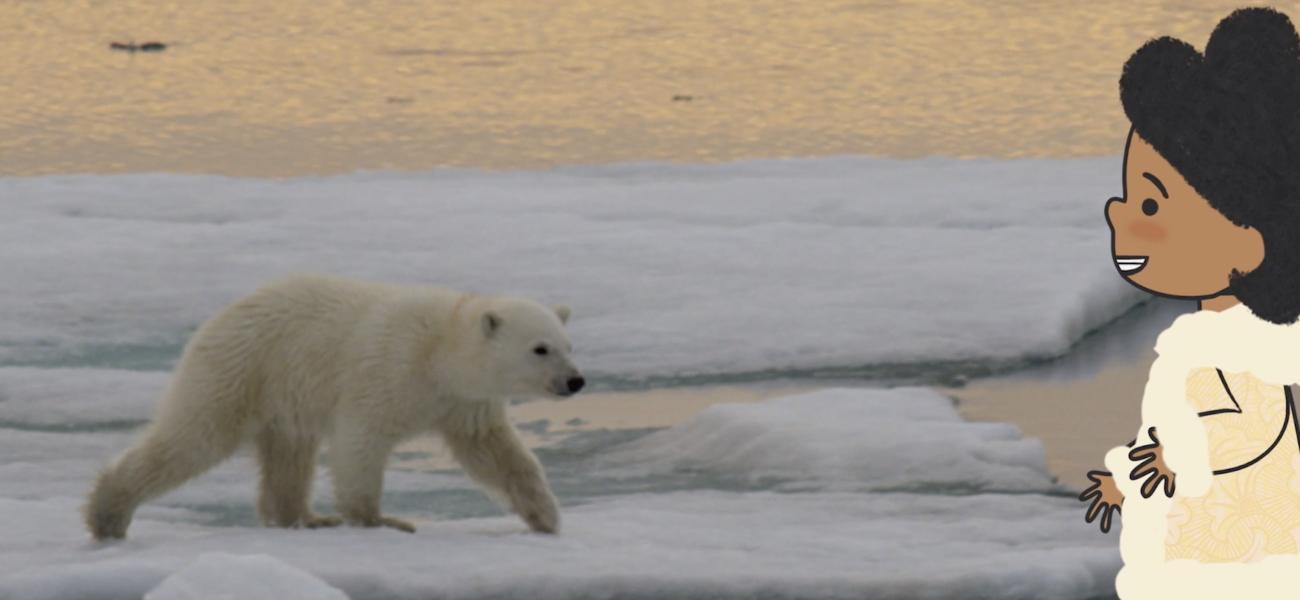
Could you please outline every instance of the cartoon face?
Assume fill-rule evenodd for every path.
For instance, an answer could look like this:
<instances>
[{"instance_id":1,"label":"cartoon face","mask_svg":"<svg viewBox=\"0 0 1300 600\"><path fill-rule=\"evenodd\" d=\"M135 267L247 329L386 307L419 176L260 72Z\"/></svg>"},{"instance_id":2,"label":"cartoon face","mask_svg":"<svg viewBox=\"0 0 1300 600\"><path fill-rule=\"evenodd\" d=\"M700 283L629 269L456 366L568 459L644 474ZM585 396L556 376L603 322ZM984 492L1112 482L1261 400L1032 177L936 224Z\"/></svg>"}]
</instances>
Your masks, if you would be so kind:
<instances>
[{"instance_id":1,"label":"cartoon face","mask_svg":"<svg viewBox=\"0 0 1300 600\"><path fill-rule=\"evenodd\" d=\"M567 307L547 308L528 301L510 301L494 307L483 313L480 322L485 340L485 359L490 368L491 385L504 396L526 396L547 395L557 397L566 397L575 394L585 386L585 380L570 358L572 347L563 327L571 313Z\"/></svg>"},{"instance_id":2,"label":"cartoon face","mask_svg":"<svg viewBox=\"0 0 1300 600\"><path fill-rule=\"evenodd\" d=\"M1135 132L1131 131L1125 156L1124 197L1109 199L1104 210L1111 231L1113 259L1120 274L1133 285L1154 294L1184 299L1205 299L1224 294L1229 286L1229 277L1235 270L1245 274L1258 267L1265 257L1263 239L1257 230L1234 224L1216 210L1149 144Z\"/></svg>"}]
</instances>

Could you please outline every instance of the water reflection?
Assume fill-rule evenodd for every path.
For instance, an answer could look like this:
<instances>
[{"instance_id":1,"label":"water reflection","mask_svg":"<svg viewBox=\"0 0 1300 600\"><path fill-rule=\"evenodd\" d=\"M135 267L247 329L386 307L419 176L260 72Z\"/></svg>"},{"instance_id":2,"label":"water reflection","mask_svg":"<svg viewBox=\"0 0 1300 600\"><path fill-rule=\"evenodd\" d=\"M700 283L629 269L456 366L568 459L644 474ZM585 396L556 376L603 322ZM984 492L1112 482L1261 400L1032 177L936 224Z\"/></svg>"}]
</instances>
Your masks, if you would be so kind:
<instances>
[{"instance_id":1,"label":"water reflection","mask_svg":"<svg viewBox=\"0 0 1300 600\"><path fill-rule=\"evenodd\" d=\"M651 159L710 161L752 157L860 153L893 156L1073 156L1117 153L1125 128L1115 89L1120 66L1136 45L1156 34L1173 34L1199 41L1238 2L1073 2L995 3L971 0L949 2L712 0L526 2L518 0L201 2L0 1L0 81L0 174L140 170L169 170L271 175L451 165L501 168ZM112 41L168 43L165 52L133 54L108 50Z\"/></svg>"},{"instance_id":2,"label":"water reflection","mask_svg":"<svg viewBox=\"0 0 1300 600\"><path fill-rule=\"evenodd\" d=\"M1140 425L1141 399L1150 367L1155 358L1155 339L1180 315L1197 309L1194 302L1152 298L1113 323L1081 340L1066 357L1018 373L976 381L964 388L947 390L958 401L963 416L977 420L1016 423L1026 435L1042 440L1049 467L1063 482L1079 490L1086 486L1085 474L1090 470L1101 468L1101 459L1109 449L1133 439Z\"/></svg>"}]
</instances>

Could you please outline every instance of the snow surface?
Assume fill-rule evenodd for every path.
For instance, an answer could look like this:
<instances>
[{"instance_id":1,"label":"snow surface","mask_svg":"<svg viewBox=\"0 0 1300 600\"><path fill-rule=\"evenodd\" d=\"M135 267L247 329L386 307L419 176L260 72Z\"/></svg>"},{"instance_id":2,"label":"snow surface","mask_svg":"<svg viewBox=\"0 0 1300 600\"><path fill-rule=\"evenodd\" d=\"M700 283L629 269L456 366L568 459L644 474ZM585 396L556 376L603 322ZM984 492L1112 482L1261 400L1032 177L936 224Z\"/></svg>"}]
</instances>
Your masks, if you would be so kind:
<instances>
[{"instance_id":1,"label":"snow surface","mask_svg":"<svg viewBox=\"0 0 1300 600\"><path fill-rule=\"evenodd\" d=\"M1119 171L1115 159L987 160L834 158L694 166L637 165L522 173L451 171L269 180L173 175L69 176L0 179L5 218L0 222L0 277L10 293L0 295L0 363L87 365L166 369L191 330L221 306L288 272L321 272L490 292L513 292L574 306L572 330L582 363L598 382L855 368L873 365L964 361L1002 364L1061 354L1083 334L1130 308L1141 297L1114 273L1101 203L1118 189Z\"/></svg>"},{"instance_id":2,"label":"snow surface","mask_svg":"<svg viewBox=\"0 0 1300 600\"><path fill-rule=\"evenodd\" d=\"M566 451L541 454L566 504L561 536L530 535L516 518L505 516L446 519L437 514L438 505L472 489L458 474L389 472L409 479L385 496L388 511L415 519L420 529L414 536L387 530L282 531L257 528L250 514L224 525L213 521L212 503L251 503L255 474L248 461L235 461L141 511L125 543L90 544L75 512L86 482L47 481L47 471L6 472L5 477L27 478L26 490L46 489L38 498L0 497L0 599L137 598L208 553L263 554L310 573L354 598L530 598L687 597L1108 598L1120 562L1114 541L1083 524L1079 504L1050 481L1033 449L1012 427L962 422L947 399L926 389L902 388L894 390L828 390L756 404L717 407L679 426L630 441L573 445ZM10 449L28 447L16 462L100 460L98 445L64 449L5 438L0 460L11 467ZM393 497L422 486L421 502L393 509ZM627 459L641 454L658 474L628 473ZM943 484L922 489L884 489L899 478ZM750 453L728 448L740 429L756 441ZM887 428L906 428L909 434L869 441ZM200 581L208 568L192 569L181 581ZM881 459L885 451L907 461L901 468ZM243 497L221 497L220 488L244 489ZM103 432L55 436L89 438L120 435ZM850 433L849 423L861 424L860 441ZM701 440L683 448L681 440Z\"/></svg>"},{"instance_id":3,"label":"snow surface","mask_svg":"<svg viewBox=\"0 0 1300 600\"><path fill-rule=\"evenodd\" d=\"M572 305L577 359L598 387L827 374L836 376L957 373L1015 366L1065 352L1085 334L1130 309L1142 296L1121 282L1110 262L1101 202L1119 188L1116 159L977 161L836 158L702 166L632 165L525 173L455 171L265 180L173 175L69 176L0 179L0 408L0 600L140 598L151 590L175 590L250 561L275 572L221 583L274 585L297 568L357 599L678 597L1109 598L1119 561L1115 540L1082 523L1080 505L1047 474L1040 445L1009 425L963 422L943 396L918 388L831 390L752 405L719 406L666 431L587 431L538 452L565 507L562 536L534 536L488 501L461 473L389 469L385 481L385 510L417 522L418 534L366 530L284 531L257 527L254 466L242 455L140 510L126 542L100 546L89 543L77 510L97 470L127 446L157 400L188 333L223 305L286 273L308 271L525 295ZM330 513L328 477L317 477L317 510Z\"/></svg>"}]
</instances>

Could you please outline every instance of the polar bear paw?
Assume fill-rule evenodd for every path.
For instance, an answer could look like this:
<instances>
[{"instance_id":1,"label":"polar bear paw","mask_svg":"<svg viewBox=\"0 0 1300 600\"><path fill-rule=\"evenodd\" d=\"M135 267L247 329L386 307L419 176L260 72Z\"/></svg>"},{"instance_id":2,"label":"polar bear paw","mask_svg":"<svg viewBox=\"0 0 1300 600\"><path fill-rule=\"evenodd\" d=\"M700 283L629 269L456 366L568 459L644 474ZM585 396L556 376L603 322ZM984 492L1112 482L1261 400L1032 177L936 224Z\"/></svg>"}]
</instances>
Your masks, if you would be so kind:
<instances>
[{"instance_id":1,"label":"polar bear paw","mask_svg":"<svg viewBox=\"0 0 1300 600\"><path fill-rule=\"evenodd\" d=\"M539 533L554 534L558 532L559 519L557 511L538 511L528 512L522 515L523 518L530 528L532 530Z\"/></svg>"},{"instance_id":2,"label":"polar bear paw","mask_svg":"<svg viewBox=\"0 0 1300 600\"><path fill-rule=\"evenodd\" d=\"M397 518L382 516L377 516L368 518L352 520L351 524L367 528L386 527L410 533L415 533L416 529L414 525L407 521Z\"/></svg>"},{"instance_id":3,"label":"polar bear paw","mask_svg":"<svg viewBox=\"0 0 1300 600\"><path fill-rule=\"evenodd\" d=\"M537 493L517 500L515 509L517 513L534 532L550 534L557 534L559 527L559 514L556 501L550 493Z\"/></svg>"},{"instance_id":4,"label":"polar bear paw","mask_svg":"<svg viewBox=\"0 0 1300 600\"><path fill-rule=\"evenodd\" d=\"M342 525L343 521L340 517L330 516L309 515L301 521L303 527L309 529L334 528Z\"/></svg>"},{"instance_id":5,"label":"polar bear paw","mask_svg":"<svg viewBox=\"0 0 1300 600\"><path fill-rule=\"evenodd\" d=\"M391 517L379 517L379 525L395 529L409 533L415 533L416 529L412 523L404 520Z\"/></svg>"}]
</instances>

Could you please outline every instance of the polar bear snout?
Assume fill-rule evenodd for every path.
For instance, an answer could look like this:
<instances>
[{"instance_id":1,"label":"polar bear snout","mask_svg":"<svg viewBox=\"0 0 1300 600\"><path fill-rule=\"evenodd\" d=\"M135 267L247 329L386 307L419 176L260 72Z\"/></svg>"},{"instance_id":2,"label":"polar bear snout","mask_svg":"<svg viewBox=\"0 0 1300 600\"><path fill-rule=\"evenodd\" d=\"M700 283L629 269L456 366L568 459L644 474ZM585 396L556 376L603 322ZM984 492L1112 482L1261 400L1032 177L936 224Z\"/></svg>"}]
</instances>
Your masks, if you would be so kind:
<instances>
[{"instance_id":1,"label":"polar bear snout","mask_svg":"<svg viewBox=\"0 0 1300 600\"><path fill-rule=\"evenodd\" d=\"M570 394L575 394L581 390L585 385L585 379L579 375L568 379L566 383L567 388Z\"/></svg>"},{"instance_id":2,"label":"polar bear snout","mask_svg":"<svg viewBox=\"0 0 1300 600\"><path fill-rule=\"evenodd\" d=\"M552 388L555 394L562 397L568 397L577 393L585 387L585 378L578 374L574 374L568 376L557 378L552 384Z\"/></svg>"}]
</instances>

